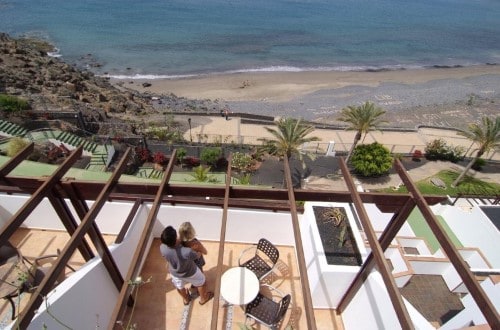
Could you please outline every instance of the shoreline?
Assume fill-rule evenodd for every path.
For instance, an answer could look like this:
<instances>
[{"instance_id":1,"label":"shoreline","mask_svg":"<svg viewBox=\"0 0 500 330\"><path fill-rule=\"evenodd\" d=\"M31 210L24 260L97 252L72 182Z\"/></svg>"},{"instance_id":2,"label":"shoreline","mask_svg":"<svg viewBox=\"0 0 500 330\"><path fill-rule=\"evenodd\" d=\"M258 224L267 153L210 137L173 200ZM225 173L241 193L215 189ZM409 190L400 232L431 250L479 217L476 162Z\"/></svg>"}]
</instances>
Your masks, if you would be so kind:
<instances>
[{"instance_id":1,"label":"shoreline","mask_svg":"<svg viewBox=\"0 0 500 330\"><path fill-rule=\"evenodd\" d=\"M479 65L467 67L432 68L372 71L340 71L256 72L228 73L176 78L136 79L130 78L124 79L110 78L111 83L135 90L142 93L146 92L158 94L175 94L176 96L194 99L218 99L230 102L254 102L259 101L279 103L291 101L319 91L340 89L355 86L362 86L375 88L388 83L394 84L409 85L423 84L444 79L456 80L487 75L500 75L500 65ZM145 88L143 84L152 84Z\"/></svg>"}]
</instances>

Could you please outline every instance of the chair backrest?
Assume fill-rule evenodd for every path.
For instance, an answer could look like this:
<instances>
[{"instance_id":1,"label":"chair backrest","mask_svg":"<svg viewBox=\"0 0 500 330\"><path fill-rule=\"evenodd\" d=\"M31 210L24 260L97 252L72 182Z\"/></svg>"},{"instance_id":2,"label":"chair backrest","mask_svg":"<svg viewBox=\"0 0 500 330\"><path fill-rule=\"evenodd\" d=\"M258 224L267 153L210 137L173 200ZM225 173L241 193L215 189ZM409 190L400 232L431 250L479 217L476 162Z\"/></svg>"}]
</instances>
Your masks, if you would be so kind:
<instances>
[{"instance_id":1,"label":"chair backrest","mask_svg":"<svg viewBox=\"0 0 500 330\"><path fill-rule=\"evenodd\" d=\"M263 253L275 264L276 264L279 258L279 252L277 248L270 242L266 239L265 238L261 238L258 242L257 247L258 252L259 250Z\"/></svg>"},{"instance_id":2,"label":"chair backrest","mask_svg":"<svg viewBox=\"0 0 500 330\"><path fill-rule=\"evenodd\" d=\"M0 264L2 265L6 263L12 258L20 258L20 253L11 243L7 241L4 245L0 246Z\"/></svg>"},{"instance_id":3,"label":"chair backrest","mask_svg":"<svg viewBox=\"0 0 500 330\"><path fill-rule=\"evenodd\" d=\"M277 314L273 323L276 324L278 324L283 318L288 308L291 301L291 296L290 294L286 294L282 299L280 303L280 308Z\"/></svg>"}]
</instances>

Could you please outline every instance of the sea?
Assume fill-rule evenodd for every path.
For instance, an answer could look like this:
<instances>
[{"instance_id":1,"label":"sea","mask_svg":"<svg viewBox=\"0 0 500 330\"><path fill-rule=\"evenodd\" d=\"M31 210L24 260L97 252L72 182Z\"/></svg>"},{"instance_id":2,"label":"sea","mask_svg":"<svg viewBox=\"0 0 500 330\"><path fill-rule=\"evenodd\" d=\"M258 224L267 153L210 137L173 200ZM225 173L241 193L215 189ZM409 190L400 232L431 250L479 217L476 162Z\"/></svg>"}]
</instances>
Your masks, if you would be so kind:
<instances>
[{"instance_id":1,"label":"sea","mask_svg":"<svg viewBox=\"0 0 500 330\"><path fill-rule=\"evenodd\" d=\"M99 74L120 78L173 78L237 72L282 71L367 71L466 66L500 63L500 0L232 0L6 0L0 0L0 31L15 37L38 37L50 42L58 49L50 55L63 58L67 62L89 69Z\"/></svg>"}]
</instances>

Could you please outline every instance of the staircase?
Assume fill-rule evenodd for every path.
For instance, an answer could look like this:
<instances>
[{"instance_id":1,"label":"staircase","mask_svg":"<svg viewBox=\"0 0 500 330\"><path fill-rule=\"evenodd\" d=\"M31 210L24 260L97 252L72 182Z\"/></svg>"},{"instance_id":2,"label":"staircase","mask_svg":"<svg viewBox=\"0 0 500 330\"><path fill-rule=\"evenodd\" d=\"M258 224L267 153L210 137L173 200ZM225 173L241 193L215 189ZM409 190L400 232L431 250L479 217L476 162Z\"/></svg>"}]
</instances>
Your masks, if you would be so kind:
<instances>
[{"instance_id":1,"label":"staircase","mask_svg":"<svg viewBox=\"0 0 500 330\"><path fill-rule=\"evenodd\" d=\"M4 120L0 120L0 131L2 135L6 135L10 137L18 136L22 136L26 134L28 130L18 125Z\"/></svg>"},{"instance_id":2,"label":"staircase","mask_svg":"<svg viewBox=\"0 0 500 330\"><path fill-rule=\"evenodd\" d=\"M89 155L91 155L91 159L86 169L94 171L105 171L108 158L109 151L114 152L114 148L109 145L101 145L73 134L69 132L61 131L43 130L30 132L26 129L16 124L0 119L0 134L8 137L0 141L0 149L4 149L10 137L21 136L26 138L33 142L36 141L53 140L54 144L62 143L69 149L73 149L83 145L83 150Z\"/></svg>"}]
</instances>

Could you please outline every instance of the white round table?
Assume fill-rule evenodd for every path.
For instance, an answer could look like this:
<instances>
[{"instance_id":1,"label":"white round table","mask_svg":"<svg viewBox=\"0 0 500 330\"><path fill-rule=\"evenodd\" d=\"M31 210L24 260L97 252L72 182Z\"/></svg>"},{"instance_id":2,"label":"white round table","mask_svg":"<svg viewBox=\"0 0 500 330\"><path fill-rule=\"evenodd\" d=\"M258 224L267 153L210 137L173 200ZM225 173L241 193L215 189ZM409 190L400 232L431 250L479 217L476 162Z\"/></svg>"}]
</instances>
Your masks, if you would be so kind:
<instances>
[{"instance_id":1,"label":"white round table","mask_svg":"<svg viewBox=\"0 0 500 330\"><path fill-rule=\"evenodd\" d=\"M235 267L226 271L221 278L221 287L220 292L225 301L231 304L238 305L243 305L252 301L258 294L260 285L257 276L250 270L244 267Z\"/></svg>"}]
</instances>

